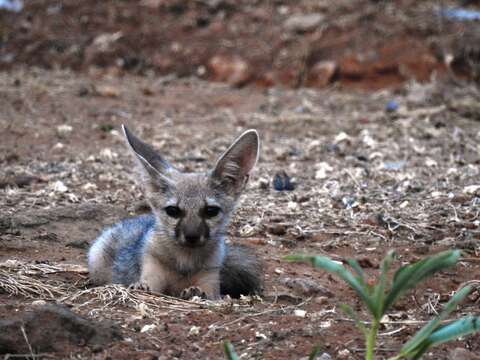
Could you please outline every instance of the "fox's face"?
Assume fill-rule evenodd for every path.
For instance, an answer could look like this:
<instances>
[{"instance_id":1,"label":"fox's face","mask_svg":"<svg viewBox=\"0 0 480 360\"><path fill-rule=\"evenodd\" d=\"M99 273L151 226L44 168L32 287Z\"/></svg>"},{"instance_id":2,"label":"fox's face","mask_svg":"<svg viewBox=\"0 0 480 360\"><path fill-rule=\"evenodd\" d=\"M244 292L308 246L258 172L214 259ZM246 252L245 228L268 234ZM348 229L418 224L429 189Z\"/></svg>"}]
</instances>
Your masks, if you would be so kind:
<instances>
[{"instance_id":1,"label":"fox's face","mask_svg":"<svg viewBox=\"0 0 480 360\"><path fill-rule=\"evenodd\" d=\"M175 169L160 156L153 148L131 134L127 128L123 127L126 139L141 165L145 194L158 220L162 224L161 229L169 238L174 239L178 245L191 248L201 247L209 242L218 240L223 236L230 217L234 209L239 196L247 183L249 175L257 160L259 149L259 140L257 132L253 130L247 131L238 138L217 161L212 170L206 173L183 173Z\"/></svg>"}]
</instances>

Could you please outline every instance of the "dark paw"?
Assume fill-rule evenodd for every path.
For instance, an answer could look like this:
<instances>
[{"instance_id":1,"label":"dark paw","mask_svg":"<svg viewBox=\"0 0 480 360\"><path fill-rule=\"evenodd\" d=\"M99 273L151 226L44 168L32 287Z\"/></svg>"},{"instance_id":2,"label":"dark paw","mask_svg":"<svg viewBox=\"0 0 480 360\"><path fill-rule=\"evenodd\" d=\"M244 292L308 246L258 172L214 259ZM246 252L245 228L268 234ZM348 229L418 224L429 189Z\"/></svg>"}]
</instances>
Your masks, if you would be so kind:
<instances>
[{"instance_id":1,"label":"dark paw","mask_svg":"<svg viewBox=\"0 0 480 360\"><path fill-rule=\"evenodd\" d=\"M137 282L132 284L127 287L131 290L138 290L145 291L149 292L150 291L150 287L145 283L139 282Z\"/></svg>"},{"instance_id":2,"label":"dark paw","mask_svg":"<svg viewBox=\"0 0 480 360\"><path fill-rule=\"evenodd\" d=\"M190 288L186 288L181 292L180 297L182 299L187 300L191 299L196 296L202 298L202 299L206 299L207 297L206 293L203 291L198 287L188 287Z\"/></svg>"}]
</instances>

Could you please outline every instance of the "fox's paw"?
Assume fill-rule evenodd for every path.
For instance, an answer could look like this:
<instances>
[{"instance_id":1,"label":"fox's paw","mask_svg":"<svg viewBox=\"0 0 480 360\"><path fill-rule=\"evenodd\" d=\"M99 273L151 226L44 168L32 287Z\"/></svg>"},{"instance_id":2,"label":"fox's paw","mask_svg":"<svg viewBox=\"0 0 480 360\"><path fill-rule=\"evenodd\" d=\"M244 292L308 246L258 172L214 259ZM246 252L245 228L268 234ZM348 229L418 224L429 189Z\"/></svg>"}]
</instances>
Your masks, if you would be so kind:
<instances>
[{"instance_id":1,"label":"fox's paw","mask_svg":"<svg viewBox=\"0 0 480 360\"><path fill-rule=\"evenodd\" d=\"M185 300L189 300L196 296L197 297L204 299L208 298L207 297L206 293L203 291L198 287L193 286L191 287L185 288L180 294L180 298Z\"/></svg>"},{"instance_id":2,"label":"fox's paw","mask_svg":"<svg viewBox=\"0 0 480 360\"><path fill-rule=\"evenodd\" d=\"M145 283L141 282L136 282L134 283L130 284L128 288L131 290L140 290L149 292L150 291L150 287Z\"/></svg>"}]
</instances>

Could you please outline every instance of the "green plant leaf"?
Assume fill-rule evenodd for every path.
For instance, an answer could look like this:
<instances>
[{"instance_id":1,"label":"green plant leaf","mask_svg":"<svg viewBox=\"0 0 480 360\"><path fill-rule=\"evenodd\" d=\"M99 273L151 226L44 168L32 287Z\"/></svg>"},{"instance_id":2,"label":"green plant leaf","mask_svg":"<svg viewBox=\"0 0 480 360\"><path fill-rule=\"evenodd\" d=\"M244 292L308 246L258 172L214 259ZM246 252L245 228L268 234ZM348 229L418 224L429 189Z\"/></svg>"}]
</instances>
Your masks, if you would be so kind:
<instances>
[{"instance_id":1,"label":"green plant leaf","mask_svg":"<svg viewBox=\"0 0 480 360\"><path fill-rule=\"evenodd\" d=\"M422 328L401 348L400 353L401 354L407 355L413 351L440 326L442 321L446 319L451 312L454 311L457 306L468 294L471 290L471 287L467 286L455 293L438 316L433 319L429 322Z\"/></svg>"},{"instance_id":2,"label":"green plant leaf","mask_svg":"<svg viewBox=\"0 0 480 360\"><path fill-rule=\"evenodd\" d=\"M354 321L356 326L360 329L365 337L369 336L368 335L368 330L364 324L358 317L355 312L349 305L345 304L340 304L339 306L344 313L348 316Z\"/></svg>"},{"instance_id":3,"label":"green plant leaf","mask_svg":"<svg viewBox=\"0 0 480 360\"><path fill-rule=\"evenodd\" d=\"M365 273L358 263L355 259L347 259L346 261L352 268L357 275L357 279L363 284L365 284Z\"/></svg>"},{"instance_id":4,"label":"green plant leaf","mask_svg":"<svg viewBox=\"0 0 480 360\"><path fill-rule=\"evenodd\" d=\"M408 265L402 267L395 273L391 289L386 296L383 308L384 312L403 294L408 290L414 287L425 278L439 271L452 266L456 264L461 255L460 250L448 250L425 258L415 263Z\"/></svg>"},{"instance_id":5,"label":"green plant leaf","mask_svg":"<svg viewBox=\"0 0 480 360\"><path fill-rule=\"evenodd\" d=\"M368 289L349 271L341 264L327 257L321 256L292 255L283 258L288 261L297 261L310 262L314 267L321 268L337 275L345 281L359 296L366 305L369 311L374 315L377 311L377 310L373 301L368 292Z\"/></svg>"},{"instance_id":6,"label":"green plant leaf","mask_svg":"<svg viewBox=\"0 0 480 360\"><path fill-rule=\"evenodd\" d=\"M378 283L374 288L373 297L374 302L376 306L377 312L375 315L376 320L380 320L381 319L385 311L384 301L385 297L385 292L387 283L387 279L388 271L394 259L395 255L394 251L392 250L387 254L382 261L380 268L380 275Z\"/></svg>"},{"instance_id":7,"label":"green plant leaf","mask_svg":"<svg viewBox=\"0 0 480 360\"><path fill-rule=\"evenodd\" d=\"M462 318L440 327L436 330L427 338L422 342L419 345L415 352L414 359L418 359L430 348L440 344L475 332L480 331L480 317L468 316Z\"/></svg>"},{"instance_id":8,"label":"green plant leaf","mask_svg":"<svg viewBox=\"0 0 480 360\"><path fill-rule=\"evenodd\" d=\"M239 360L239 358L234 349L233 345L227 340L223 342L224 353L225 353L227 359L230 360Z\"/></svg>"},{"instance_id":9,"label":"green plant leaf","mask_svg":"<svg viewBox=\"0 0 480 360\"><path fill-rule=\"evenodd\" d=\"M320 351L320 346L318 345L316 345L313 349L309 355L308 360L315 360L315 359Z\"/></svg>"}]
</instances>

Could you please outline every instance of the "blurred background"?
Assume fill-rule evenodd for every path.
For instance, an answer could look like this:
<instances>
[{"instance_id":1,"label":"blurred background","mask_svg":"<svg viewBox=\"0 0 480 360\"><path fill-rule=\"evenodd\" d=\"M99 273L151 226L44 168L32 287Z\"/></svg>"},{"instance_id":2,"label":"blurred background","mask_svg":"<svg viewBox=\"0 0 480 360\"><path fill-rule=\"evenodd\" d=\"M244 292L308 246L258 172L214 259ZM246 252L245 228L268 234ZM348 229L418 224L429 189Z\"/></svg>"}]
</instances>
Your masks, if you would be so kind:
<instances>
[{"instance_id":1,"label":"blurred background","mask_svg":"<svg viewBox=\"0 0 480 360\"><path fill-rule=\"evenodd\" d=\"M377 89L398 85L407 80L428 81L432 76L444 74L450 66L457 76L470 79L477 77L480 49L480 1L398 0L301 0L297 1L221 0L130 0L81 1L27 0L0 0L0 69L6 70L22 64L50 69L67 68L82 72L97 72L122 75L127 72L149 76L168 75L179 77L194 76L210 80L228 82L235 86L253 85L263 87L275 86L320 88L333 84L364 89Z\"/></svg>"}]
</instances>

